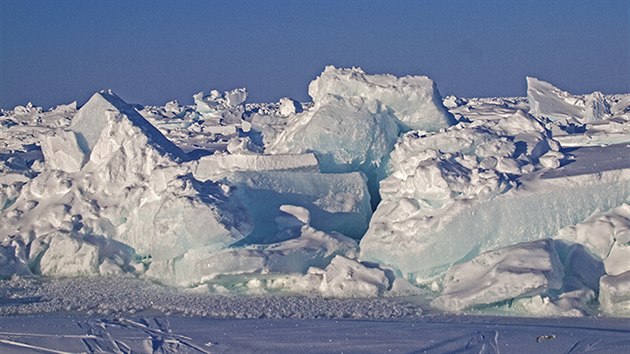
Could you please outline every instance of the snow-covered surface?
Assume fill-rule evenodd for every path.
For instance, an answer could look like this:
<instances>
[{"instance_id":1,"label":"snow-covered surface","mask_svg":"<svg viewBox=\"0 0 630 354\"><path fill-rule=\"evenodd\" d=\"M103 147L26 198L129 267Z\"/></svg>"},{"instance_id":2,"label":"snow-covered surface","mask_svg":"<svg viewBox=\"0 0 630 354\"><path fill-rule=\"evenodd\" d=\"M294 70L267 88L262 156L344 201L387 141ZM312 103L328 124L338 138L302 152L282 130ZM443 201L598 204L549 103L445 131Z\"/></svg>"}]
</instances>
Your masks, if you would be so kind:
<instances>
[{"instance_id":1,"label":"snow-covered surface","mask_svg":"<svg viewBox=\"0 0 630 354\"><path fill-rule=\"evenodd\" d=\"M369 75L359 68L341 69L330 66L308 86L312 103L300 103L285 97L276 103L247 103L246 89L195 94L193 106L171 101L162 106L130 105L110 91L97 92L85 105L63 104L47 111L31 104L0 111L0 276L8 306L0 306L3 314L51 312L65 310L57 285L103 291L119 280L122 285L135 280L138 286L162 295L147 280L177 286L181 296L253 295L278 297L277 304L299 300L325 305L338 298L340 309L361 304L349 317L381 317L369 309L375 302L385 310L405 296L427 311L542 316L630 316L630 209L630 94L574 96L540 80L528 77L527 98L442 98L433 80L422 76ZM222 316L222 312L203 312L206 300L190 300L182 308L197 308L189 314ZM68 305L73 311L101 313L97 305ZM160 306L134 309L168 312L168 301L180 301L167 296ZM223 315L245 317L257 311L254 305ZM257 298L230 297L238 309L240 301L255 303ZM119 303L109 308L112 312L133 310ZM289 317L315 313L299 307ZM31 296L14 295L27 288Z\"/></svg>"},{"instance_id":2,"label":"snow-covered surface","mask_svg":"<svg viewBox=\"0 0 630 354\"><path fill-rule=\"evenodd\" d=\"M439 316L408 320L386 321L361 320L240 319L215 319L194 317L158 316L93 317L60 315L18 316L0 317L0 349L9 352L104 352L229 353L372 353L580 353L584 352L607 353L623 353L630 349L628 320L591 318L575 319L550 319L540 320L517 318Z\"/></svg>"}]
</instances>

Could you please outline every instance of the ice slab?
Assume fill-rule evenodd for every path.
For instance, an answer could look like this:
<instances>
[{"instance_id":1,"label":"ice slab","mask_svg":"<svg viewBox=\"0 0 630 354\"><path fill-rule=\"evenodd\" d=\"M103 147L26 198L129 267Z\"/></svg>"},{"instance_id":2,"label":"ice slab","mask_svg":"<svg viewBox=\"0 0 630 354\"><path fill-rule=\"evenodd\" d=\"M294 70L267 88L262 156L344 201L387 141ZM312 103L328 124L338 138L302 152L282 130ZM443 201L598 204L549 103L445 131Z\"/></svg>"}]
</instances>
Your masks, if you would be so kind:
<instances>
[{"instance_id":1,"label":"ice slab","mask_svg":"<svg viewBox=\"0 0 630 354\"><path fill-rule=\"evenodd\" d=\"M235 188L232 192L235 197L242 201L243 205L247 208L254 226L252 233L243 241L247 243L270 243L280 241L277 237L277 231L275 223L269 222L277 217L277 212L282 205L292 205L302 207L308 210L311 216L311 225L316 229L326 232L331 232L335 231L354 238L359 238L364 234L371 216L370 197L367 189L365 176L360 173L326 174L302 172L246 172L232 173L226 176L225 180Z\"/></svg>"},{"instance_id":2,"label":"ice slab","mask_svg":"<svg viewBox=\"0 0 630 354\"><path fill-rule=\"evenodd\" d=\"M552 236L563 227L580 222L597 210L606 210L617 206L627 201L630 194L630 159L618 159L613 156L630 156L630 147L622 145L587 152L573 151L575 162L544 174L540 179L540 173L526 174L518 180L519 186L485 201L463 201L449 207L449 213L434 221L430 215L420 216L415 219L409 216L417 208L412 200L406 204L397 204L401 214L391 214L393 210L378 209L374 215L370 229L361 242L361 259L378 262L393 266L410 279L421 282L439 274L456 262L468 260L482 252L514 244ZM386 217L390 214L408 218L408 222L397 225L394 231ZM602 158L591 159L597 155Z\"/></svg>"},{"instance_id":3,"label":"ice slab","mask_svg":"<svg viewBox=\"0 0 630 354\"><path fill-rule=\"evenodd\" d=\"M454 120L442 103L442 99L434 82L426 76L407 76L398 78L392 75L369 75L359 68L344 69L327 66L321 75L309 84L309 94L316 104L322 104L337 97L348 98L359 97L368 101L375 101L383 106L382 110L390 110L395 117L403 130L420 129L427 131L435 131L453 124Z\"/></svg>"},{"instance_id":4,"label":"ice slab","mask_svg":"<svg viewBox=\"0 0 630 354\"><path fill-rule=\"evenodd\" d=\"M80 147L74 132L60 129L53 134L48 136L44 136L41 142L41 147L47 169L57 169L69 172L76 172L80 170L86 161L86 157L84 152Z\"/></svg>"},{"instance_id":5,"label":"ice slab","mask_svg":"<svg viewBox=\"0 0 630 354\"><path fill-rule=\"evenodd\" d=\"M162 133L147 121L131 106L121 99L111 91L102 91L95 93L85 105L81 107L72 120L70 128L77 136L78 142L85 154L90 155L106 126L114 119L123 119L127 120L134 126L140 129L147 138L149 143L162 153L172 155L174 158L185 159L185 154L176 146L162 135Z\"/></svg>"},{"instance_id":6,"label":"ice slab","mask_svg":"<svg viewBox=\"0 0 630 354\"><path fill-rule=\"evenodd\" d=\"M202 181L211 179L215 180L229 173L235 172L256 171L289 171L312 172L319 172L318 160L313 153L308 153L304 154L274 155L240 154L216 154L202 157L198 160L191 162L192 170L195 178Z\"/></svg>"},{"instance_id":7,"label":"ice slab","mask_svg":"<svg viewBox=\"0 0 630 354\"><path fill-rule=\"evenodd\" d=\"M382 161L390 152L393 148L398 135L398 128L392 116L386 111L372 112L363 100L348 102L338 99L333 99L311 111L307 111L289 118L286 129L280 133L272 144L266 148L266 152L272 154L296 154L312 152L317 156L322 172L340 172L361 171L366 174L376 189L378 169L382 167Z\"/></svg>"},{"instance_id":8,"label":"ice slab","mask_svg":"<svg viewBox=\"0 0 630 354\"><path fill-rule=\"evenodd\" d=\"M476 305L484 305L517 298L533 296L551 289L558 289L562 286L563 268L551 240L547 239L518 244L482 253L469 261L452 266L446 273L442 284L443 288L443 294L433 301L432 305L447 311L458 311Z\"/></svg>"},{"instance_id":9,"label":"ice slab","mask_svg":"<svg viewBox=\"0 0 630 354\"><path fill-rule=\"evenodd\" d=\"M527 94L530 107L530 113L539 118L545 118L555 121L561 120L566 123L577 123L581 124L599 121L610 117L611 112L610 108L603 95L599 92L595 92L583 98L574 96L557 88L549 83L532 77L527 77Z\"/></svg>"}]
</instances>

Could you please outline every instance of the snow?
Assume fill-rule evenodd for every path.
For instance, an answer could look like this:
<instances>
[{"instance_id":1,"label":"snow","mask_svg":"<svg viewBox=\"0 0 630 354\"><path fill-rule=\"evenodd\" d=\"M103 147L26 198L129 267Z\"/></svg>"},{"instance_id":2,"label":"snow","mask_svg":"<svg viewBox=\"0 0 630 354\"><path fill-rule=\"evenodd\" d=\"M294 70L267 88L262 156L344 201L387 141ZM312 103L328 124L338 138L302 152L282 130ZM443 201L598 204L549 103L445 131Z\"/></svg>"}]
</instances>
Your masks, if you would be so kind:
<instances>
[{"instance_id":1,"label":"snow","mask_svg":"<svg viewBox=\"0 0 630 354\"><path fill-rule=\"evenodd\" d=\"M369 268L360 263L337 254L326 268L323 274L323 280L319 288L322 295L326 297L344 298L361 297L375 297L384 293L389 286L389 281L383 270L376 268Z\"/></svg>"},{"instance_id":2,"label":"snow","mask_svg":"<svg viewBox=\"0 0 630 354\"><path fill-rule=\"evenodd\" d=\"M345 99L356 98L363 98L369 106L379 108L383 111L391 111L403 130L420 129L428 131L435 131L453 125L454 121L442 103L441 97L434 82L426 76L407 76L400 78L390 75L369 75L359 68L344 69L327 66L319 77L309 84L309 94L316 104L323 105L340 97Z\"/></svg>"},{"instance_id":3,"label":"snow","mask_svg":"<svg viewBox=\"0 0 630 354\"><path fill-rule=\"evenodd\" d=\"M607 275L602 277L600 283L600 290L599 301L604 312L610 315L617 316L630 316L630 271L616 275Z\"/></svg>"},{"instance_id":4,"label":"snow","mask_svg":"<svg viewBox=\"0 0 630 354\"><path fill-rule=\"evenodd\" d=\"M209 180L216 180L232 172L263 171L285 171L308 172L319 172L319 163L314 154L310 153L305 154L285 155L232 154L215 154L203 157L192 162L192 172L195 178L202 181Z\"/></svg>"},{"instance_id":5,"label":"snow","mask_svg":"<svg viewBox=\"0 0 630 354\"><path fill-rule=\"evenodd\" d=\"M275 103L247 103L246 88L195 94L193 106L171 101L162 106L129 105L111 91L96 92L80 109L73 103L46 110L29 104L0 112L0 272L3 298L19 299L0 308L4 314L62 311L67 307L82 312L188 310L187 314L221 316L357 317L380 318L423 311L530 316L628 316L630 261L630 95L570 94L540 80L528 78L527 97L479 98L441 97L433 80L423 76L397 77L329 66L308 86L313 102L301 103L286 97ZM126 286L143 287L147 292L129 308L106 297L112 288L126 299L136 296L119 289ZM225 300L237 308L207 310L217 303L203 298L222 295L255 296ZM98 301L77 304L81 290L104 294ZM468 345L493 346L489 333L469 339ZM271 295L274 313L257 308L256 302ZM328 298L346 298L325 310ZM176 287L157 290L149 281ZM396 307L403 297L415 305ZM169 307L180 295L186 302Z\"/></svg>"},{"instance_id":6,"label":"snow","mask_svg":"<svg viewBox=\"0 0 630 354\"><path fill-rule=\"evenodd\" d=\"M452 266L444 275L442 295L433 301L433 305L450 311L457 311L471 306L489 304L521 297L529 297L543 292L560 288L562 283L563 267L550 240L540 240L515 245L483 253L469 261Z\"/></svg>"},{"instance_id":7,"label":"snow","mask_svg":"<svg viewBox=\"0 0 630 354\"><path fill-rule=\"evenodd\" d=\"M146 137L148 143L162 153L167 153L176 158L183 158L183 154L180 149L167 139L152 125L148 122L132 107L123 101L111 91L101 91L93 95L88 101L76 114L73 118L70 128L76 135L78 142L82 150L90 156L96 146L97 141L103 141L107 139L100 139L101 135L104 135L103 131L107 132L107 126L112 124L113 121L115 125L121 124L115 120L122 119L141 131L143 136Z\"/></svg>"}]
</instances>

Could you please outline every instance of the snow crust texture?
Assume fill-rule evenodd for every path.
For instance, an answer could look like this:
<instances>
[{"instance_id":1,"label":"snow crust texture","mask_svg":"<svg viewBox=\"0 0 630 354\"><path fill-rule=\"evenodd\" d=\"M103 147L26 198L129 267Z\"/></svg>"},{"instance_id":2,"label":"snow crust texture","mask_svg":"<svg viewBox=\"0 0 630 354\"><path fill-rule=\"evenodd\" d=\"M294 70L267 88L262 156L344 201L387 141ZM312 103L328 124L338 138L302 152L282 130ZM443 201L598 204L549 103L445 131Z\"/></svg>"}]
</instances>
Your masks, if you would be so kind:
<instances>
[{"instance_id":1,"label":"snow crust texture","mask_svg":"<svg viewBox=\"0 0 630 354\"><path fill-rule=\"evenodd\" d=\"M74 103L46 110L29 104L0 112L0 275L8 285L33 276L71 277L102 276L139 278L213 294L320 296L324 298L354 298L411 296L435 311L502 313L539 316L630 315L630 95L571 95L542 80L527 77L527 98L442 98L433 80L423 76L370 75L358 68L345 69L329 66L308 86L312 102L301 103L286 97L275 103L247 103L247 89L195 93L193 106L172 101L157 107L128 104L109 90L98 92L80 108Z\"/></svg>"}]
</instances>

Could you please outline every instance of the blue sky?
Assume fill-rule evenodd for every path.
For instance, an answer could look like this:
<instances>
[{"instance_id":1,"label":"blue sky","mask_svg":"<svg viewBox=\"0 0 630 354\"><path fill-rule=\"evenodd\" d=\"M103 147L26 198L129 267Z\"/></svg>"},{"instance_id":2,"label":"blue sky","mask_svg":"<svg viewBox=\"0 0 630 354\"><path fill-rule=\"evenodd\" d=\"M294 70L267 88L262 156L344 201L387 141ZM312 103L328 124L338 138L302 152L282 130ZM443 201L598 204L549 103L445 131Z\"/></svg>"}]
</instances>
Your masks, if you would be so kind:
<instances>
[{"instance_id":1,"label":"blue sky","mask_svg":"<svg viewBox=\"0 0 630 354\"><path fill-rule=\"evenodd\" d=\"M339 66L361 66L369 73L424 74L434 79L443 95L474 96L525 96L525 75L536 76L571 92L582 93L598 90L608 93L630 93L630 0L570 1L179 1L1 0L0 5L0 107L7 108L30 101L47 107L76 100L82 103L98 89L111 88L128 102L159 104L175 98L188 104L193 94L202 90L247 87L252 101L274 101L284 96L308 101L307 85L328 64Z\"/></svg>"}]
</instances>

